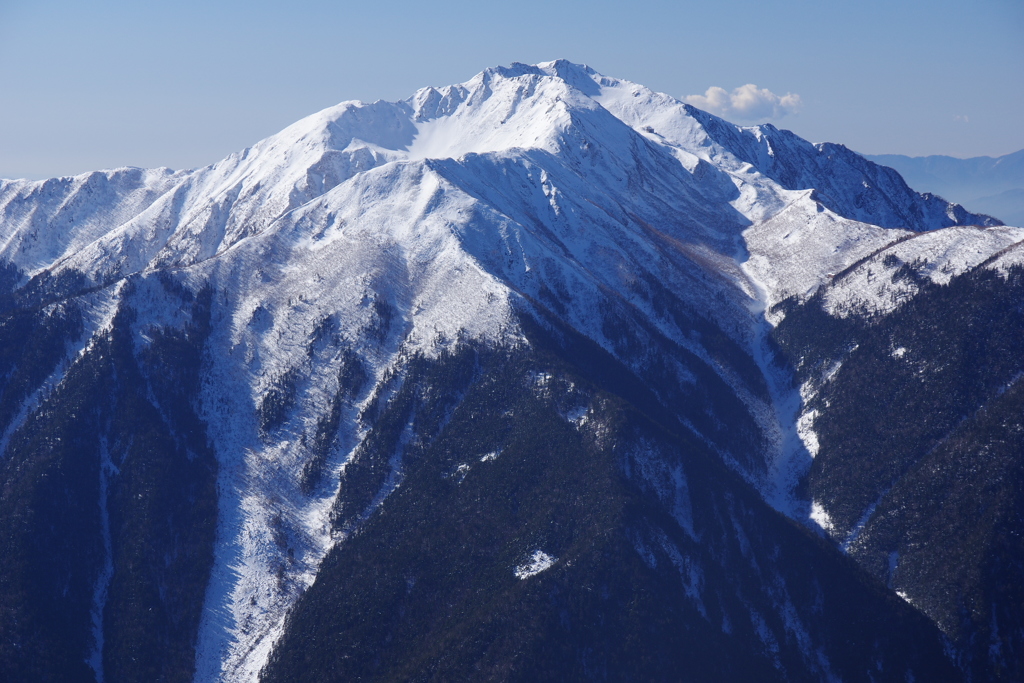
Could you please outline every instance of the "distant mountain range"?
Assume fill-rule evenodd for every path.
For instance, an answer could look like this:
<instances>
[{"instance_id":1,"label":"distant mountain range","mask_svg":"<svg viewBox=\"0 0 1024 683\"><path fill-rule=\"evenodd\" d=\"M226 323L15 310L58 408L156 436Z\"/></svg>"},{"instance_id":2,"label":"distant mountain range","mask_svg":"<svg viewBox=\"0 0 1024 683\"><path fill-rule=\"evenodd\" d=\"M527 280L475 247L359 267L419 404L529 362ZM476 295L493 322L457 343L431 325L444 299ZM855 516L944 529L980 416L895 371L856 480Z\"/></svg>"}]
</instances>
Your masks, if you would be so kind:
<instances>
[{"instance_id":1,"label":"distant mountain range","mask_svg":"<svg viewBox=\"0 0 1024 683\"><path fill-rule=\"evenodd\" d=\"M976 211L994 216L1009 225L1024 225L1024 149L1017 152L999 157L978 157L963 159L945 156L910 157L899 155L864 155L870 160L893 168L898 171L911 186L920 191L934 193Z\"/></svg>"},{"instance_id":2,"label":"distant mountain range","mask_svg":"<svg viewBox=\"0 0 1024 683\"><path fill-rule=\"evenodd\" d=\"M774 126L741 127L642 86L560 61L489 68L463 84L421 90L402 102L339 103L209 167L183 171L124 168L44 181L0 181L0 681L89 681L961 681L1024 680L1024 230L910 188L900 174L834 143L815 145Z\"/></svg>"}]
</instances>

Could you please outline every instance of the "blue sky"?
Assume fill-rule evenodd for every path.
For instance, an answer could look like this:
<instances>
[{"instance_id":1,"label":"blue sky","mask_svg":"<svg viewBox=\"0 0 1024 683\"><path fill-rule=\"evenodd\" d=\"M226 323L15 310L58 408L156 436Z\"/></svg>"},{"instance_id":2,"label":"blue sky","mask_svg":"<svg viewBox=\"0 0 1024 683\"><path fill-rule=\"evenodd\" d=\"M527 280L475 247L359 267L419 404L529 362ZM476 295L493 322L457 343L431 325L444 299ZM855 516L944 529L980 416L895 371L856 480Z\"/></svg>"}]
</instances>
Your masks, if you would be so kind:
<instances>
[{"instance_id":1,"label":"blue sky","mask_svg":"<svg viewBox=\"0 0 1024 683\"><path fill-rule=\"evenodd\" d=\"M621 2L564 0L502 2L439 0L433 2L209 1L152 2L40 0L0 0L0 177L40 178L122 165L188 167L209 164L317 110L345 99L402 99L421 86L462 82L487 66L562 58L587 63L602 73L636 81L678 97L704 95L711 86L730 94L747 83L779 96L799 95L799 107L775 107L773 122L814 141L836 141L866 153L1001 155L1024 148L1024 3L1020 0L894 0L749 2L728 0ZM742 106L728 118L740 121Z\"/></svg>"}]
</instances>

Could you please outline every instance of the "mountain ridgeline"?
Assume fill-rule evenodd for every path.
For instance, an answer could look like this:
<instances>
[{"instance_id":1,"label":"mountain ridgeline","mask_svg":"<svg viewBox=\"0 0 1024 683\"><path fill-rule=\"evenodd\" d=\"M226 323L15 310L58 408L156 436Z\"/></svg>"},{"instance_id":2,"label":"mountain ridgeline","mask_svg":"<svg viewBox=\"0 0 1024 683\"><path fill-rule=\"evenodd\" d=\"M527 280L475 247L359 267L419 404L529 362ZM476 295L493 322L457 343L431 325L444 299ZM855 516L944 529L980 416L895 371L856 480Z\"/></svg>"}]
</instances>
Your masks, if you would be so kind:
<instances>
[{"instance_id":1,"label":"mountain ridgeline","mask_svg":"<svg viewBox=\"0 0 1024 683\"><path fill-rule=\"evenodd\" d=\"M120 169L39 182L0 180L0 679L16 681L391 681L518 680L1013 681L1024 677L1023 363L1024 231L910 188L897 173L835 144L814 145L770 125L741 128L642 86L559 61L488 69L462 85L423 89L402 102L342 102L209 167L187 171Z\"/></svg>"},{"instance_id":2,"label":"mountain ridgeline","mask_svg":"<svg viewBox=\"0 0 1024 683\"><path fill-rule=\"evenodd\" d=\"M869 155L865 158L897 170L907 181L920 191L931 192L958 203L993 214L1008 224L1017 225L1024 223L1024 149L998 157L978 157L962 159L945 156L911 157L900 155Z\"/></svg>"}]
</instances>

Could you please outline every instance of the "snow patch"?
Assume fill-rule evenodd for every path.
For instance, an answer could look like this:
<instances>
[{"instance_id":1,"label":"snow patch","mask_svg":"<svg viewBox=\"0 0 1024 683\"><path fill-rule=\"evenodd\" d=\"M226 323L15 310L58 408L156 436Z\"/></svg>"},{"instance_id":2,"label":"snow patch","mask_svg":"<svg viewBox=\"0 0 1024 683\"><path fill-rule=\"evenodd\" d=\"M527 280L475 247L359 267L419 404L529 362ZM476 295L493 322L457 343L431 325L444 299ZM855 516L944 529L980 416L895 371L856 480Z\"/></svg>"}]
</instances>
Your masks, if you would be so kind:
<instances>
[{"instance_id":1,"label":"snow patch","mask_svg":"<svg viewBox=\"0 0 1024 683\"><path fill-rule=\"evenodd\" d=\"M539 549L533 552L528 562L514 568L514 574L519 580L524 580L540 573L548 569L556 563L558 559Z\"/></svg>"},{"instance_id":2,"label":"snow patch","mask_svg":"<svg viewBox=\"0 0 1024 683\"><path fill-rule=\"evenodd\" d=\"M868 506L859 520L849 532L846 538L840 546L842 551L848 554L866 529L878 506L886 497L891 489L890 487L884 490L875 502Z\"/></svg>"},{"instance_id":3,"label":"snow patch","mask_svg":"<svg viewBox=\"0 0 1024 683\"><path fill-rule=\"evenodd\" d=\"M590 410L588 406L580 406L567 411L564 418L578 429L580 429L589 421Z\"/></svg>"},{"instance_id":4,"label":"snow patch","mask_svg":"<svg viewBox=\"0 0 1024 683\"><path fill-rule=\"evenodd\" d=\"M826 532L831 533L834 529L834 525L828 513L822 504L816 500L812 500L810 518L817 525Z\"/></svg>"},{"instance_id":5,"label":"snow patch","mask_svg":"<svg viewBox=\"0 0 1024 683\"><path fill-rule=\"evenodd\" d=\"M546 388L549 384L553 376L552 374L545 372L530 371L529 375L531 382L536 386L542 388Z\"/></svg>"},{"instance_id":6,"label":"snow patch","mask_svg":"<svg viewBox=\"0 0 1024 683\"><path fill-rule=\"evenodd\" d=\"M455 479L457 483L461 484L465 479L471 469L469 464L463 463L458 465L452 473L445 477Z\"/></svg>"},{"instance_id":7,"label":"snow patch","mask_svg":"<svg viewBox=\"0 0 1024 683\"><path fill-rule=\"evenodd\" d=\"M820 449L820 444L816 433L813 428L813 424L819 413L816 409L811 409L801 414L797 421L796 429L798 435L806 450L812 458L816 456Z\"/></svg>"}]
</instances>

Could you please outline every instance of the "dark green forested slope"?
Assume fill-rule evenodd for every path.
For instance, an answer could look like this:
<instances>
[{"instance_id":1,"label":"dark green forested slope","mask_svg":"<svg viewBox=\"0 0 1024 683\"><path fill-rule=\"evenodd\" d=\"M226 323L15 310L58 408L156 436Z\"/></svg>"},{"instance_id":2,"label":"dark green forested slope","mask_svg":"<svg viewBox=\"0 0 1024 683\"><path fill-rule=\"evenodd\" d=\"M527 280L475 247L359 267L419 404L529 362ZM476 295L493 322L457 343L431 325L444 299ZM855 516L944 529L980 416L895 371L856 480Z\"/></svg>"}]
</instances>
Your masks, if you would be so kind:
<instances>
[{"instance_id":1,"label":"dark green forested slope","mask_svg":"<svg viewBox=\"0 0 1024 683\"><path fill-rule=\"evenodd\" d=\"M836 319L823 312L819 296L791 310L775 332L777 340L799 370L800 378L821 386L811 406L821 413L813 424L821 446L808 477L811 495L825 505L835 526L834 536L846 545L851 556L933 618L958 645L963 664L976 680L1021 680L1024 673L1024 383L1024 269L1017 268L1005 274L983 269L956 277L946 286L919 279L920 292L890 314ZM820 383L824 371L842 363L829 381ZM896 268L891 277L907 276Z\"/></svg>"},{"instance_id":2,"label":"dark green forested slope","mask_svg":"<svg viewBox=\"0 0 1024 683\"><path fill-rule=\"evenodd\" d=\"M694 436L665 429L636 407L658 405L612 358L579 339L547 337L538 330L532 349L488 349L466 346L437 360L411 359L403 387L382 410L367 446L354 460L362 486L349 493L346 475L336 511L337 525L352 535L328 554L313 585L300 600L262 676L262 681L633 680L822 680L833 674L850 681L914 674L918 680L958 680L933 625L834 549L773 511ZM370 500L357 492L384 486L398 455L401 459L402 483L368 520L360 516ZM515 573L537 549L558 560L549 569L520 580ZM565 418L587 415L579 426Z\"/></svg>"},{"instance_id":3,"label":"dark green forested slope","mask_svg":"<svg viewBox=\"0 0 1024 683\"><path fill-rule=\"evenodd\" d=\"M89 662L97 650L94 622L103 619L103 665L106 681L190 681L194 667L194 644L211 563L216 519L216 462L207 444L204 429L193 408L200 376L203 344L209 329L209 294L177 290L191 322L180 329L150 330L154 342L137 354L131 337L132 306L123 304L108 331L96 338L72 365L65 378L11 435L0 473L0 681L95 681ZM50 344L52 318L68 315L40 309L7 313L0 330L30 314L42 317L36 333L7 339L6 356L14 359L8 378L27 373L37 344ZM69 345L80 328L62 324ZM72 300L57 310L74 310Z\"/></svg>"}]
</instances>

